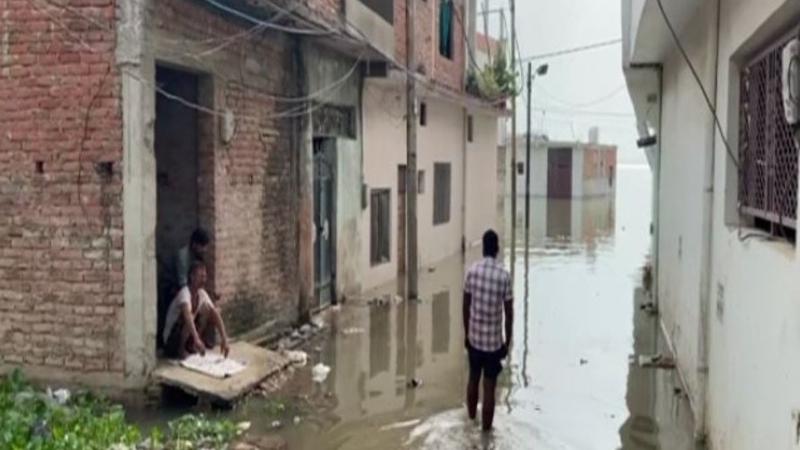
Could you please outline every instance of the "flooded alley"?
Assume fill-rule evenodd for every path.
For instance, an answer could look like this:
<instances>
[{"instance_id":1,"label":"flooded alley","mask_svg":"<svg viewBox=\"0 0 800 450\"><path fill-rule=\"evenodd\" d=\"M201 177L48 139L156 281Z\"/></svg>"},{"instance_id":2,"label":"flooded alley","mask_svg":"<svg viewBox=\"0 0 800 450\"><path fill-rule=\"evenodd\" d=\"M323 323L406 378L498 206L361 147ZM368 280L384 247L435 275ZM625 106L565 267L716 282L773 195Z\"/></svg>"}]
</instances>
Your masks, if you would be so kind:
<instances>
[{"instance_id":1,"label":"flooded alley","mask_svg":"<svg viewBox=\"0 0 800 450\"><path fill-rule=\"evenodd\" d=\"M620 167L619 198L564 201L533 200L528 270L521 246L517 258L515 343L509 363L500 378L498 414L492 435L483 435L478 425L468 422L463 401L467 371L461 317L463 263L459 256L425 272L421 279L422 302L381 305L353 302L332 314L317 358L332 369L324 383L313 385L311 396L323 400L298 425L285 427L280 431L292 449L352 449L395 448L448 449L481 448L514 449L693 449L691 414L673 371L642 369L629 362L633 355L664 351L656 319L639 310L642 266L647 262L649 247L650 172L644 167ZM260 402L251 402L235 413L267 432L272 426ZM409 386L409 380L419 380L420 387Z\"/></svg>"}]
</instances>

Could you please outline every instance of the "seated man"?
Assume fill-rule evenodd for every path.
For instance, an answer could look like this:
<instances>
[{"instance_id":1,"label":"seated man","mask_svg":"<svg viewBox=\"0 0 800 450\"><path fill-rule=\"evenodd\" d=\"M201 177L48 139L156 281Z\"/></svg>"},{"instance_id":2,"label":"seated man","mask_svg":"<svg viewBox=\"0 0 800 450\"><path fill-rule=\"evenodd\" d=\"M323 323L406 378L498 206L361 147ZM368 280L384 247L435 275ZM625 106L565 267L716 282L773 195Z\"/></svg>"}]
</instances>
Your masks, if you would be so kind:
<instances>
[{"instance_id":1,"label":"seated man","mask_svg":"<svg viewBox=\"0 0 800 450\"><path fill-rule=\"evenodd\" d=\"M189 243L177 250L169 259L164 262L163 273L159 280L158 317L159 344L165 342L168 336L165 325L166 316L171 303L181 289L188 285L189 268L195 261L204 261L211 241L208 232L202 228L197 228L192 233ZM211 299L216 301L217 297Z\"/></svg>"},{"instance_id":2,"label":"seated man","mask_svg":"<svg viewBox=\"0 0 800 450\"><path fill-rule=\"evenodd\" d=\"M201 261L195 261L191 266L188 272L188 285L182 288L170 305L166 317L163 335L167 357L183 359L190 354L197 353L204 354L207 349L215 347L217 332L220 338L220 349L223 355L227 357L228 353L227 336L222 318L218 310L214 305L204 289L207 276L206 265Z\"/></svg>"}]
</instances>

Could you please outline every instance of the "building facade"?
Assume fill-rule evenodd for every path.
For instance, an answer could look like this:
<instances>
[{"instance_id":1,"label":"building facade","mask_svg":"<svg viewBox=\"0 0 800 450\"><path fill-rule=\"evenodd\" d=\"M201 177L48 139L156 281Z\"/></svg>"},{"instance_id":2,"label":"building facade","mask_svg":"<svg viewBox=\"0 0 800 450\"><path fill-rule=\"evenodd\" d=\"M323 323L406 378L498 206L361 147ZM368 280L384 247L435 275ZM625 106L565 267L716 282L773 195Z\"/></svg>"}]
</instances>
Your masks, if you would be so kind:
<instances>
[{"instance_id":1,"label":"building facade","mask_svg":"<svg viewBox=\"0 0 800 450\"><path fill-rule=\"evenodd\" d=\"M599 197L614 197L616 193L617 146L600 144L595 138L585 143L573 141L550 141L544 136L532 136L530 170L530 195L534 197L561 198L561 199ZM526 173L527 163L526 136L522 135L517 138L517 162L516 179L518 196L526 196L527 180Z\"/></svg>"},{"instance_id":2,"label":"building facade","mask_svg":"<svg viewBox=\"0 0 800 450\"><path fill-rule=\"evenodd\" d=\"M654 174L654 235L655 293L665 334L677 357L679 372L687 389L695 418L697 435L704 438L712 449L796 448L800 392L794 380L800 375L798 348L800 317L797 313L799 257L796 244L798 156L795 128L786 119L783 75L792 59L783 60L783 51L796 36L800 10L796 2L775 0L702 2L642 0L624 0L622 10L624 67L640 130Z\"/></svg>"},{"instance_id":3,"label":"building facade","mask_svg":"<svg viewBox=\"0 0 800 450\"><path fill-rule=\"evenodd\" d=\"M11 2L0 20L0 199L4 211L0 224L0 373L22 366L32 378L73 381L115 388L133 388L146 385L157 360L158 300L163 294L164 272L176 250L187 243L193 229L202 225L214 237L208 254L209 289L217 293L231 334L293 323L338 300L355 297L374 284L376 272L383 269L388 282L399 272L370 264L372 205L387 208L392 225L390 255L396 265L400 251L398 170L403 166L405 133L402 69L405 52L405 3L401 1L162 0L64 6L46 2ZM491 162L491 187L496 188L497 109L464 94L465 24L472 8L450 0L420 4L419 30L433 37L433 23L446 18L451 42L420 44L425 82L421 92L430 125L420 125L420 258L424 265L458 252L464 239L493 224L496 215L464 204L466 167ZM385 187L393 190L389 203L372 194ZM468 226L465 217L475 217L476 226Z\"/></svg>"},{"instance_id":4,"label":"building facade","mask_svg":"<svg viewBox=\"0 0 800 450\"><path fill-rule=\"evenodd\" d=\"M501 104L467 94L465 88L466 75L471 63L468 53L474 48L474 2L446 0L417 3L416 9L418 80L418 175L418 243L420 268L430 266L477 243L488 228L498 229L502 215L494 205L498 205L498 122L504 115ZM364 122L364 167L367 213L363 219L363 229L370 238L362 243L362 287L371 289L402 278L405 272L406 198L406 107L405 72L391 69L386 75L366 78L363 94ZM396 1L395 27L395 61L406 60L405 2Z\"/></svg>"}]
</instances>

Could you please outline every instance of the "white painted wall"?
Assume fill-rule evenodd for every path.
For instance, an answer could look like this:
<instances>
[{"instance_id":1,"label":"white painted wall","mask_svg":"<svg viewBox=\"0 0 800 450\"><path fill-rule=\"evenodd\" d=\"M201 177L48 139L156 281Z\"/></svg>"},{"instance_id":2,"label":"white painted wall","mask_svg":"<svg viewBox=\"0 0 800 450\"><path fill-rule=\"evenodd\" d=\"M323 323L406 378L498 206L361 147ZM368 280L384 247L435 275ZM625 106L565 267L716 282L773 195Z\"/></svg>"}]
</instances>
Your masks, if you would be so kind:
<instances>
[{"instance_id":1,"label":"white painted wall","mask_svg":"<svg viewBox=\"0 0 800 450\"><path fill-rule=\"evenodd\" d=\"M497 205L498 191L498 152L497 148L498 138L497 116L472 111L474 127L473 142L467 144L467 173L465 186L466 190L466 242L468 246L479 245L484 232L489 229L493 229L500 234Z\"/></svg>"},{"instance_id":2,"label":"white painted wall","mask_svg":"<svg viewBox=\"0 0 800 450\"><path fill-rule=\"evenodd\" d=\"M478 240L486 229L497 225L497 117L474 111L474 142L466 147L469 158L465 161L466 129L463 107L432 97L422 99L427 104L427 124L418 128L418 169L425 172L424 192L418 195L418 243L420 268L428 267L461 251L462 236ZM398 167L406 162L405 96L400 86L393 86L391 82L367 79L365 83L363 102L364 106L364 177L369 190L376 188L391 188L391 261L373 267L370 262L370 207L362 215L363 244L360 251L363 270L363 289L368 290L390 282L397 278L398 236L398 203L397 189ZM451 163L451 201L450 222L439 225L433 225L434 177L434 163ZM464 186L465 163L472 180ZM468 202L464 204L466 191Z\"/></svg>"},{"instance_id":3,"label":"white painted wall","mask_svg":"<svg viewBox=\"0 0 800 450\"><path fill-rule=\"evenodd\" d=\"M364 142L364 177L368 192L377 188L391 188L391 232L390 262L375 266L370 265L370 209L369 204L362 217L363 243L361 250L361 260L363 277L362 288L367 290L388 282L397 277L397 226L398 222L397 205L397 190L398 166L406 163L406 132L404 95L399 86L393 86L385 82L367 79L364 84L363 100L364 116L363 138ZM418 201L423 202L426 195L421 195ZM426 179L426 188L431 185Z\"/></svg>"},{"instance_id":4,"label":"white painted wall","mask_svg":"<svg viewBox=\"0 0 800 450\"><path fill-rule=\"evenodd\" d=\"M711 277L710 309L712 313L709 332L711 370L709 374L709 434L714 448L744 449L748 448L797 449L796 424L791 414L800 408L800 310L800 266L796 247L785 243L769 243L756 240L740 242L729 218L735 216L736 172L726 157L724 148L717 138L715 173L713 263ZM718 98L720 111L738 111L738 88L738 76L728 76L739 72L737 61L753 47L762 45L766 39L777 37L786 26L795 26L800 18L800 5L794 0L761 0L754 2L724 0L722 6L721 54ZM738 115L724 113L721 118L729 137L738 135ZM718 295L722 297L722 314L716 315ZM736 138L729 138L737 151Z\"/></svg>"},{"instance_id":5,"label":"white painted wall","mask_svg":"<svg viewBox=\"0 0 800 450\"><path fill-rule=\"evenodd\" d=\"M711 449L797 449L797 424L791 415L800 408L800 287L800 264L796 245L752 239L742 243L738 238L736 170L717 134L713 135L713 121L688 68L680 56L674 51L664 62L663 127L661 132L660 237L658 244L660 259L658 291L662 319L678 355L679 366L689 386L695 410L704 421ZM681 38L710 93L716 76L718 83L717 110L735 155L738 149L738 63L753 50L800 19L800 6L792 0L721 0L720 70L714 68L715 24L715 1L701 6ZM708 331L708 390L704 391L703 332ZM703 250L711 243L709 266ZM703 196L713 182L713 196ZM702 310L709 311L706 323Z\"/></svg>"}]
</instances>

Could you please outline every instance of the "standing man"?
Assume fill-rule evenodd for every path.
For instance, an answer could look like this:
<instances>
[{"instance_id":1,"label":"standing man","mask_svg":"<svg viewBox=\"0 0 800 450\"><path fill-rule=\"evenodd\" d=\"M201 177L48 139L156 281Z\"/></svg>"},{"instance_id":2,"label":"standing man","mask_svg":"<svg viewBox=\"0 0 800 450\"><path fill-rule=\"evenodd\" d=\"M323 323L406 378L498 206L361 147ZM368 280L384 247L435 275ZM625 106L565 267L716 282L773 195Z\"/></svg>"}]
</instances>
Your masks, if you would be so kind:
<instances>
[{"instance_id":1,"label":"standing man","mask_svg":"<svg viewBox=\"0 0 800 450\"><path fill-rule=\"evenodd\" d=\"M467 390L467 406L470 419L476 419L480 380L483 376L482 426L484 431L491 431L494 417L496 381L502 369L501 361L506 358L511 345L513 317L513 294L510 275L497 258L499 251L499 237L492 229L483 234L483 259L473 264L467 273L464 287L463 318L465 333L465 345L468 351L470 369ZM503 336L503 318L505 314L505 340Z\"/></svg>"}]
</instances>

